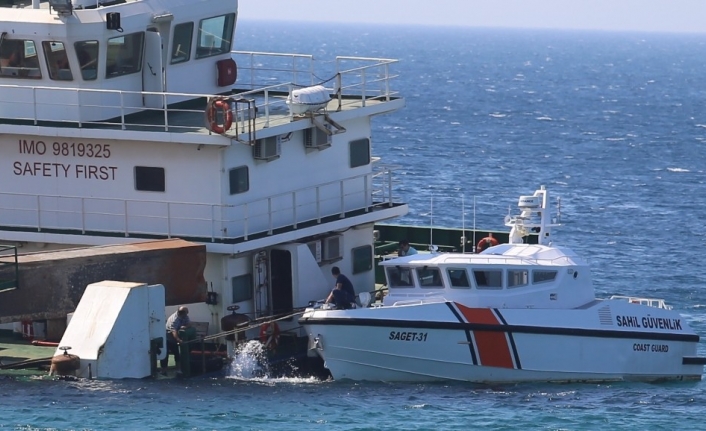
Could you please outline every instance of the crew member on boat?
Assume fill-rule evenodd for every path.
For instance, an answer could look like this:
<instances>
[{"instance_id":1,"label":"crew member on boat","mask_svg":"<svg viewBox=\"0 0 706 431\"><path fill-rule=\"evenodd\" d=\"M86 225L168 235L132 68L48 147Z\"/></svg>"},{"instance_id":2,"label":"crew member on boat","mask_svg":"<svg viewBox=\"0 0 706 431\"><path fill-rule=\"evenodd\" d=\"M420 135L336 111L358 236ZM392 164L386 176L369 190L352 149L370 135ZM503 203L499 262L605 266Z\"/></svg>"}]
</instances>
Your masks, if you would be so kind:
<instances>
[{"instance_id":1,"label":"crew member on boat","mask_svg":"<svg viewBox=\"0 0 706 431\"><path fill-rule=\"evenodd\" d=\"M351 309L351 304L355 302L355 291L351 281L345 275L341 274L340 269L336 266L334 266L331 271L333 276L336 277L336 283L334 287L325 302L326 304L333 302L338 309Z\"/></svg>"},{"instance_id":2,"label":"crew member on boat","mask_svg":"<svg viewBox=\"0 0 706 431\"><path fill-rule=\"evenodd\" d=\"M398 256L403 256L414 255L418 253L416 249L410 246L408 239L404 239L399 242Z\"/></svg>"},{"instance_id":3,"label":"crew member on boat","mask_svg":"<svg viewBox=\"0 0 706 431\"><path fill-rule=\"evenodd\" d=\"M161 368L161 374L166 375L167 368L168 366L169 354L173 354L177 368L179 369L180 360L179 345L182 341L179 336L179 330L184 329L190 326L190 319L188 315L189 311L187 307L182 306L167 319L166 326L167 354L160 362Z\"/></svg>"}]
</instances>

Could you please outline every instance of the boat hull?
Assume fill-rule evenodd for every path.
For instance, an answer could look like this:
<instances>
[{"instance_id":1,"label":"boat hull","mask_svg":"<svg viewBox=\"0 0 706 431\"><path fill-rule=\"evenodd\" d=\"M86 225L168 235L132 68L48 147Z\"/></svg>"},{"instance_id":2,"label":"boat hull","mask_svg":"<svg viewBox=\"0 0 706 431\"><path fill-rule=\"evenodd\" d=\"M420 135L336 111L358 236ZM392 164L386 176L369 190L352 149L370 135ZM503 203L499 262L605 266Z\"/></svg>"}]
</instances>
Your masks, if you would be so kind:
<instances>
[{"instance_id":1,"label":"boat hull","mask_svg":"<svg viewBox=\"0 0 706 431\"><path fill-rule=\"evenodd\" d=\"M311 350L321 356L334 379L386 381L437 381L450 380L482 383L556 381L622 381L699 380L703 371L703 358L696 358L697 337L678 314L667 310L642 310L641 306L628 311L641 322L640 313L650 311L653 319L659 325L673 325L671 330L637 327L623 328L613 324L601 329L596 307L586 310L507 310L473 309L449 303L414 306L345 311L308 311L300 321L309 333ZM401 316L451 315L454 319L405 319ZM547 325L549 321L565 322L563 326ZM614 309L617 320L622 317L621 311ZM586 324L593 319L595 325ZM649 327L651 320L644 320Z\"/></svg>"}]
</instances>

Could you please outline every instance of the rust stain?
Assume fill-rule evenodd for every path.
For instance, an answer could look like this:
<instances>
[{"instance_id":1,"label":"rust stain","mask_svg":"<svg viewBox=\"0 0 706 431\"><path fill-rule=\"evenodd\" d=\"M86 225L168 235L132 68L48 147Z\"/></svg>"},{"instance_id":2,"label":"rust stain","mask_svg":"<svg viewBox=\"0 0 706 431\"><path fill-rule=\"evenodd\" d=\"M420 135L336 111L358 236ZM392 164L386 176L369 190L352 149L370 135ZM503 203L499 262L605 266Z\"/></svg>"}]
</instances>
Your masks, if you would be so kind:
<instances>
[{"instance_id":1,"label":"rust stain","mask_svg":"<svg viewBox=\"0 0 706 431\"><path fill-rule=\"evenodd\" d=\"M88 284L105 280L115 280L165 285L166 305L173 305L205 301L207 289L204 273L206 262L206 246L178 239L169 239L129 244L81 248L28 254L19 256L19 289L0 294L0 323L29 319L34 320L64 318L67 313L73 312ZM0 269L0 279L4 275Z\"/></svg>"}]
</instances>

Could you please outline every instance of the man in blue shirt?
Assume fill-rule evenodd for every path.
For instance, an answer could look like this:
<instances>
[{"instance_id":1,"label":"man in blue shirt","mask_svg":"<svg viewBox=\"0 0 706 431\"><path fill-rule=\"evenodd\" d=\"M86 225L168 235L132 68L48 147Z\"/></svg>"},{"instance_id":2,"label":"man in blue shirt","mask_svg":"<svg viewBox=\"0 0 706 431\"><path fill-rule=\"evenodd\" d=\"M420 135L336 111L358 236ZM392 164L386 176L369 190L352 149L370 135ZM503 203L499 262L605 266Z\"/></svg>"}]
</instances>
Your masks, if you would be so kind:
<instances>
[{"instance_id":1,"label":"man in blue shirt","mask_svg":"<svg viewBox=\"0 0 706 431\"><path fill-rule=\"evenodd\" d=\"M398 256L406 256L413 255L417 254L417 250L415 248L411 247L408 240L404 239L399 242L399 245Z\"/></svg>"},{"instance_id":2,"label":"man in blue shirt","mask_svg":"<svg viewBox=\"0 0 706 431\"><path fill-rule=\"evenodd\" d=\"M334 302L334 303L338 309L351 309L351 303L355 302L355 290L350 280L345 275L341 274L340 269L336 266L334 266L331 271L333 276L336 277L336 283L334 288L329 295L325 302L326 303Z\"/></svg>"},{"instance_id":3,"label":"man in blue shirt","mask_svg":"<svg viewBox=\"0 0 706 431\"><path fill-rule=\"evenodd\" d=\"M165 376L168 364L169 354L174 354L175 362L178 370L180 362L179 345L182 341L179 336L179 330L189 327L190 321L188 314L189 312L187 307L181 306L178 310L169 317L166 322L166 329L167 351L165 358L160 361L161 369L161 373Z\"/></svg>"}]
</instances>

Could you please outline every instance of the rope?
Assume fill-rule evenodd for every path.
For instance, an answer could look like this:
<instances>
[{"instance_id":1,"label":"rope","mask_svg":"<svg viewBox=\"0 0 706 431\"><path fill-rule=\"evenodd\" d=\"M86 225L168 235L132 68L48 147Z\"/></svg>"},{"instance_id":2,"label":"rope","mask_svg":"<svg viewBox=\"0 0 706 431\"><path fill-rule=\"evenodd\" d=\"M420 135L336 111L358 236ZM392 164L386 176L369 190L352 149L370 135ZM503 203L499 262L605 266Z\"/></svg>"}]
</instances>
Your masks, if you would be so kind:
<instances>
[{"instance_id":1,"label":"rope","mask_svg":"<svg viewBox=\"0 0 706 431\"><path fill-rule=\"evenodd\" d=\"M293 83L292 86L297 87L301 87L301 88L318 85L322 85L335 79L339 74L337 73L330 78L326 79L321 78L314 74L311 75L320 80L320 82L319 83L307 85L297 84Z\"/></svg>"},{"instance_id":2,"label":"rope","mask_svg":"<svg viewBox=\"0 0 706 431\"><path fill-rule=\"evenodd\" d=\"M252 322L248 326L218 333L210 335L200 338L184 342L183 344L189 344L198 342L207 341L213 340L228 335L235 334L257 328L264 324L267 324L290 318L299 315L303 314L305 310L301 310L294 313L285 315L275 318L267 320L256 320Z\"/></svg>"}]
</instances>

